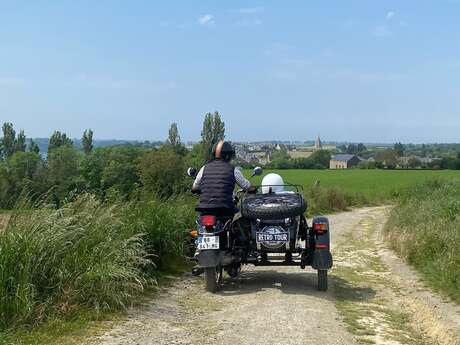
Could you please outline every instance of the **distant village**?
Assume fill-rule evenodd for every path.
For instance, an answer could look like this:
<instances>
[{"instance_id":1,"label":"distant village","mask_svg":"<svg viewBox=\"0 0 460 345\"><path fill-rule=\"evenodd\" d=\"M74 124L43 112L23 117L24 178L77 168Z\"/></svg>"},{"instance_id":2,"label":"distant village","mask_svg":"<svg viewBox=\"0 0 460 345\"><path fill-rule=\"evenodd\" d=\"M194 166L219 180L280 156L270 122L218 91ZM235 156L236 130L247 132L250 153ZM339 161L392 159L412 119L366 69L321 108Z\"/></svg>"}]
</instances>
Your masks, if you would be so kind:
<instances>
[{"instance_id":1,"label":"distant village","mask_svg":"<svg viewBox=\"0 0 460 345\"><path fill-rule=\"evenodd\" d=\"M279 151L284 151L291 160L296 160L307 159L319 151L326 151L330 153L330 158L328 166L329 169L348 169L357 167L366 168L400 168L404 169L417 168L440 168L435 165L442 160L441 158L421 152L421 156L409 151L406 156L403 144L368 144L367 148L364 144L323 143L319 135L314 141L300 143L282 142L238 143L234 143L237 162L255 165L270 166Z\"/></svg>"}]
</instances>

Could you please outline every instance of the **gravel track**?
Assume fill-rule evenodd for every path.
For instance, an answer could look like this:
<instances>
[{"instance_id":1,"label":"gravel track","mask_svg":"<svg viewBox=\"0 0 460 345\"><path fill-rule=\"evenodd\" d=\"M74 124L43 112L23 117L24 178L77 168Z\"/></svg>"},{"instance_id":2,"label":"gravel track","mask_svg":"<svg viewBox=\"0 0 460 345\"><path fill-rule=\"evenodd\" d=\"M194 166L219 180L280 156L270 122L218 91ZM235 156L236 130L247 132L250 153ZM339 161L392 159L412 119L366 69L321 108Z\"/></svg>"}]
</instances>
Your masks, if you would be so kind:
<instances>
[{"instance_id":1,"label":"gravel track","mask_svg":"<svg viewBox=\"0 0 460 345\"><path fill-rule=\"evenodd\" d=\"M89 344L115 345L212 344L252 345L265 344L325 344L411 344L418 343L408 340L416 328L406 324L399 329L381 331L383 325L366 317L367 326L376 328L365 337L353 332L353 324L341 305L337 292L344 284L349 289L354 289L354 285L331 269L330 290L326 293L316 291L316 271L310 269L302 270L297 267L260 267L246 266L240 276L233 280L227 278L224 286L218 294L211 294L203 291L203 278L197 278L187 275L168 288L163 289L155 299L138 308L132 309L126 320L106 323L107 331L88 340ZM338 267L352 267L359 264L360 257L341 248L341 244L351 239L355 230L364 224L367 229L379 233L387 217L388 208L376 207L355 210L330 216L333 252L336 256ZM428 302L426 306L432 313L430 317L436 321L436 333L452 334L449 324L440 322L447 316L437 317L439 308L433 308ZM386 265L385 272L375 271L373 267L366 268L366 274L384 275L398 284L398 271ZM401 308L401 313L415 313L409 307L411 302L403 295L398 295L399 301L391 301L392 308ZM456 344L453 336L442 342L434 341L435 337L417 333L417 337L423 337L423 344ZM368 286L376 296L385 296L394 289L381 284ZM374 236L380 252L372 249L374 254L388 257L378 236ZM412 276L404 278L405 284L410 284L410 279L418 281L416 274L411 271ZM346 310L353 310L355 300L348 300ZM459 322L460 316L451 311L448 317ZM399 340L386 337L390 334L400 334ZM393 255L392 260L410 270ZM385 328L397 327L394 323L388 323ZM410 318L416 323L418 318ZM425 289L424 293L433 295ZM422 288L418 285L418 294ZM424 305L422 300L416 300Z\"/></svg>"}]
</instances>

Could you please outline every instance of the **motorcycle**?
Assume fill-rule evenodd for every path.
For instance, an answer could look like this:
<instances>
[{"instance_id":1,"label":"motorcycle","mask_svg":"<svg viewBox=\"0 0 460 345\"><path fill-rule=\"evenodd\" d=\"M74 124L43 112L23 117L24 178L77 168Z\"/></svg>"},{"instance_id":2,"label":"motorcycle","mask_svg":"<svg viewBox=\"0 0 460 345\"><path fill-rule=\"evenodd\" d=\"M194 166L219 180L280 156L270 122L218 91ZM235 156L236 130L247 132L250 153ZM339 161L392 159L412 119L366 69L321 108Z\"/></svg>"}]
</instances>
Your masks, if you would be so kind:
<instances>
[{"instance_id":1,"label":"motorcycle","mask_svg":"<svg viewBox=\"0 0 460 345\"><path fill-rule=\"evenodd\" d=\"M234 196L235 206L239 206L238 212L233 216L221 216L208 212L201 212L196 222L196 228L191 231L196 250L194 260L198 263L191 272L196 276L204 273L206 290L210 292L216 292L223 283L223 271L233 278L238 276L243 265L251 264L257 266L299 266L302 270L309 265L317 271L317 286L319 291L328 291L328 270L334 265L330 249L330 225L327 217L319 216L313 217L310 228L305 215L307 207L301 186L289 184L276 185L272 183L274 177L281 181L281 177L276 174L268 174L264 178L256 193L249 193L239 190ZM262 174L262 169L258 166L253 170L252 177ZM190 167L187 174L193 178L197 171Z\"/></svg>"}]
</instances>

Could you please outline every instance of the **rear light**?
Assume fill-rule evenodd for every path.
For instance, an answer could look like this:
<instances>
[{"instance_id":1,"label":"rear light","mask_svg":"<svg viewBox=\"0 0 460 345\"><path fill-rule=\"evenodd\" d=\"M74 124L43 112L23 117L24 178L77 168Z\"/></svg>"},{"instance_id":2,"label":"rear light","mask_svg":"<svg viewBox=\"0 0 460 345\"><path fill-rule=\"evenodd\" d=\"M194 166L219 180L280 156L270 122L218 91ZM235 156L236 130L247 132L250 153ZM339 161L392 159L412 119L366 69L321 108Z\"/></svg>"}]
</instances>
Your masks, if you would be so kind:
<instances>
[{"instance_id":1,"label":"rear light","mask_svg":"<svg viewBox=\"0 0 460 345\"><path fill-rule=\"evenodd\" d=\"M326 233L328 230L328 224L326 223L314 223L313 226L313 230L318 233L321 234Z\"/></svg>"},{"instance_id":2,"label":"rear light","mask_svg":"<svg viewBox=\"0 0 460 345\"><path fill-rule=\"evenodd\" d=\"M316 244L315 247L317 249L328 249L329 246L326 244Z\"/></svg>"},{"instance_id":3,"label":"rear light","mask_svg":"<svg viewBox=\"0 0 460 345\"><path fill-rule=\"evenodd\" d=\"M200 217L200 222L203 226L207 227L211 227L215 225L216 223L216 217L212 215L205 215Z\"/></svg>"}]
</instances>

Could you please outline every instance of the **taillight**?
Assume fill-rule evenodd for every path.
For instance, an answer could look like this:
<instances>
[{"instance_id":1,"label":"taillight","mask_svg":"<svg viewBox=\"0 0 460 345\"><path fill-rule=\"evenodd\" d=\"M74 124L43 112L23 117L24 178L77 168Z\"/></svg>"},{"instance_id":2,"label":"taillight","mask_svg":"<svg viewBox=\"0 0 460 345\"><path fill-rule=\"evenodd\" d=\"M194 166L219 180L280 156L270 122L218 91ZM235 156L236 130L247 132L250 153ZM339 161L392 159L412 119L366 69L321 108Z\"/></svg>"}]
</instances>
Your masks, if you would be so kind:
<instances>
[{"instance_id":1,"label":"taillight","mask_svg":"<svg viewBox=\"0 0 460 345\"><path fill-rule=\"evenodd\" d=\"M327 232L328 230L328 224L326 223L314 223L313 226L313 230L317 233L322 234Z\"/></svg>"},{"instance_id":2,"label":"taillight","mask_svg":"<svg viewBox=\"0 0 460 345\"><path fill-rule=\"evenodd\" d=\"M212 215L205 215L200 217L200 222L203 226L208 227L210 227L215 226L216 222L216 217Z\"/></svg>"}]
</instances>

